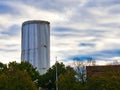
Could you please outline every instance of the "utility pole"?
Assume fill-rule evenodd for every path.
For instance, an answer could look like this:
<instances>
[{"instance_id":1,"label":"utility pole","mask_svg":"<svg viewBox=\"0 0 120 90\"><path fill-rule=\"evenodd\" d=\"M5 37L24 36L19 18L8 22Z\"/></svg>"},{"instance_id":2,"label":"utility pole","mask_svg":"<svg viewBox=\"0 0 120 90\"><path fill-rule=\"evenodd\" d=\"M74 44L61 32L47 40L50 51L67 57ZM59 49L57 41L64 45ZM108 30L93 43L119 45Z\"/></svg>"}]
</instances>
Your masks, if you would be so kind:
<instances>
[{"instance_id":1,"label":"utility pole","mask_svg":"<svg viewBox=\"0 0 120 90\"><path fill-rule=\"evenodd\" d=\"M57 64L58 63L57 60L57 56L56 58L56 90L58 90L58 75Z\"/></svg>"}]
</instances>

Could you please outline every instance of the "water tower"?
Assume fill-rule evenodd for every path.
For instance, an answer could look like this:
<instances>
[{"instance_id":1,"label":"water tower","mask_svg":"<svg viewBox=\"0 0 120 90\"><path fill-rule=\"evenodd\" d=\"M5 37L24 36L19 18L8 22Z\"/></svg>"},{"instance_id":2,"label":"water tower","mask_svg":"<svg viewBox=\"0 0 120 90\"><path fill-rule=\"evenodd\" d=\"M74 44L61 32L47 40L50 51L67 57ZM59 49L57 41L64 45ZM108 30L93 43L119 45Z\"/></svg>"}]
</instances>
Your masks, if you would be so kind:
<instances>
[{"instance_id":1,"label":"water tower","mask_svg":"<svg viewBox=\"0 0 120 90\"><path fill-rule=\"evenodd\" d=\"M22 61L26 61L32 64L40 73L40 74L44 74L46 71L50 66L50 25L48 24L51 24L47 21L33 20L29 21L27 21L22 24L22 47L21 45L22 49L21 58Z\"/></svg>"}]
</instances>

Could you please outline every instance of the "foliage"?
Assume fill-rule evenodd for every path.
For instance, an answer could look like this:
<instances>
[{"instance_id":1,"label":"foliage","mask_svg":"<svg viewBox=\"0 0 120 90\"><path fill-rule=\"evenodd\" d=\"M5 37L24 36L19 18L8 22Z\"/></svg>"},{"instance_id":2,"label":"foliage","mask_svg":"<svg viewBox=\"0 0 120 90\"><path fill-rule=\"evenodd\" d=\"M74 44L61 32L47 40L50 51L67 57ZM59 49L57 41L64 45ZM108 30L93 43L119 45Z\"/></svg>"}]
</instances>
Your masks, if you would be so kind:
<instances>
[{"instance_id":1,"label":"foliage","mask_svg":"<svg viewBox=\"0 0 120 90\"><path fill-rule=\"evenodd\" d=\"M38 71L36 71L36 69L28 62L24 62L18 63L14 62L10 62L8 65L9 69L14 69L15 71L18 70L22 71L27 72L27 74L31 77L32 81L36 81L35 82L38 87L38 82L37 81L39 77L40 76Z\"/></svg>"},{"instance_id":2,"label":"foliage","mask_svg":"<svg viewBox=\"0 0 120 90\"><path fill-rule=\"evenodd\" d=\"M7 67L7 65L0 62L0 74L6 71Z\"/></svg>"},{"instance_id":3,"label":"foliage","mask_svg":"<svg viewBox=\"0 0 120 90\"><path fill-rule=\"evenodd\" d=\"M76 77L75 76L75 70L74 72L73 68L69 67L65 68L68 70L63 74L62 74L59 76L58 85L59 90L78 90L78 81Z\"/></svg>"},{"instance_id":4,"label":"foliage","mask_svg":"<svg viewBox=\"0 0 120 90\"><path fill-rule=\"evenodd\" d=\"M93 78L89 79L87 84L89 89L90 90L120 90L120 85L119 87L120 83L120 78L118 77L113 77L109 78L103 77L99 77L97 78Z\"/></svg>"},{"instance_id":5,"label":"foliage","mask_svg":"<svg viewBox=\"0 0 120 90\"><path fill-rule=\"evenodd\" d=\"M56 86L56 65L57 67L57 74L58 78L60 75L65 73L66 72L66 68L64 64L62 63L58 63L58 62L50 68L49 69L46 74L40 76L39 81L39 83L40 87L50 90L54 89L55 90Z\"/></svg>"},{"instance_id":6,"label":"foliage","mask_svg":"<svg viewBox=\"0 0 120 90\"><path fill-rule=\"evenodd\" d=\"M119 66L113 66L109 65L111 66L106 66L105 68L105 65L103 69L101 66L101 71L103 72L99 72L95 74L88 78L87 83L87 85L89 89L87 90L120 90L120 71Z\"/></svg>"},{"instance_id":7,"label":"foliage","mask_svg":"<svg viewBox=\"0 0 120 90\"><path fill-rule=\"evenodd\" d=\"M23 62L19 63L13 62L9 63L8 65L0 63L0 90L35 90L39 89L35 86L37 86L41 88L40 90L56 90L56 83L58 86L59 90L120 90L120 72L119 68L115 70L112 66L102 71L107 74L94 75L91 77L87 79L86 78L85 65L84 63L80 61L77 61L73 63L74 67L66 66L62 63L58 63L58 62L50 68L48 70L45 74L41 75L39 75L39 74L33 66L27 62ZM58 79L56 82L56 65L57 67L57 73Z\"/></svg>"},{"instance_id":8,"label":"foliage","mask_svg":"<svg viewBox=\"0 0 120 90\"><path fill-rule=\"evenodd\" d=\"M27 71L24 70L26 69L20 69L20 65L21 67L23 63L20 63L12 62L8 64L8 68L7 65L1 64L0 65L0 70L2 70L0 76L0 90L37 90L37 88L35 84L30 76ZM22 68L24 68L23 66Z\"/></svg>"}]
</instances>

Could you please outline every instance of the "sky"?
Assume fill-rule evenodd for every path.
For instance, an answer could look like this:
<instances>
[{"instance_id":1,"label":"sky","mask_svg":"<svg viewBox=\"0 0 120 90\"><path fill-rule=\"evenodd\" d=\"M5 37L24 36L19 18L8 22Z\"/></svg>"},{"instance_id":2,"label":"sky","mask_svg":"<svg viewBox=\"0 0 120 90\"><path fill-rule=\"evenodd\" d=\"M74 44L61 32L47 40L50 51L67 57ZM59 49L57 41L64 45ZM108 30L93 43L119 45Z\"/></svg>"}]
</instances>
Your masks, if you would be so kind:
<instances>
[{"instance_id":1,"label":"sky","mask_svg":"<svg viewBox=\"0 0 120 90\"><path fill-rule=\"evenodd\" d=\"M69 63L76 57L80 58L80 60L85 61L88 57L92 57L95 61L96 59L97 64L101 64L110 63L116 60L120 63L120 0L0 0L0 62L7 63L13 61L15 61L20 62L21 56L21 26L24 21L31 20L43 20L48 21L50 22L51 38L50 36L51 42L51 65L54 64L56 55L58 57L58 61L61 61L65 63Z\"/></svg>"}]
</instances>

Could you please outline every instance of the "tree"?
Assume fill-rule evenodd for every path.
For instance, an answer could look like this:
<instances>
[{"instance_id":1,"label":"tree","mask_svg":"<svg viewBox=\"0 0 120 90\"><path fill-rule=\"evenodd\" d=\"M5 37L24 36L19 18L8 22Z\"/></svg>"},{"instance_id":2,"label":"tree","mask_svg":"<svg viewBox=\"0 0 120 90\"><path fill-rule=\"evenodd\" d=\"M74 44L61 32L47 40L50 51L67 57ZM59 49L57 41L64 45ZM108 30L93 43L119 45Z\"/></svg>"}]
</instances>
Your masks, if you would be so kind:
<instances>
[{"instance_id":1,"label":"tree","mask_svg":"<svg viewBox=\"0 0 120 90\"><path fill-rule=\"evenodd\" d=\"M78 82L77 78L75 77L76 73L73 68L69 67L66 67L66 69L67 71L63 74L60 75L57 83L58 83L59 90L78 90L79 85Z\"/></svg>"},{"instance_id":2,"label":"tree","mask_svg":"<svg viewBox=\"0 0 120 90\"><path fill-rule=\"evenodd\" d=\"M40 75L38 71L35 69L37 68L35 68L28 62L24 62L18 63L14 62L10 62L8 65L8 67L10 70L14 70L14 71L18 70L23 71L27 73L28 73L28 74L31 78L33 82L35 82L37 87L39 87L38 82L39 77Z\"/></svg>"},{"instance_id":3,"label":"tree","mask_svg":"<svg viewBox=\"0 0 120 90\"><path fill-rule=\"evenodd\" d=\"M86 67L83 62L79 61L78 62L77 60L73 62L73 66L76 72L76 75L77 79L81 82L79 83L85 84L86 80Z\"/></svg>"},{"instance_id":4,"label":"tree","mask_svg":"<svg viewBox=\"0 0 120 90\"><path fill-rule=\"evenodd\" d=\"M98 78L94 77L96 78L93 77L87 80L87 82L88 90L120 90L120 85L119 87L120 83L120 79L118 76L117 78L115 77L105 78L107 77L96 77Z\"/></svg>"},{"instance_id":5,"label":"tree","mask_svg":"<svg viewBox=\"0 0 120 90\"><path fill-rule=\"evenodd\" d=\"M37 89L34 82L32 81L28 74L22 71L20 71L16 70L18 71L13 72L15 71L6 71L6 73L1 74L0 77L0 90L37 90Z\"/></svg>"},{"instance_id":6,"label":"tree","mask_svg":"<svg viewBox=\"0 0 120 90\"><path fill-rule=\"evenodd\" d=\"M7 68L7 65L0 62L0 74L4 72Z\"/></svg>"},{"instance_id":7,"label":"tree","mask_svg":"<svg viewBox=\"0 0 120 90\"><path fill-rule=\"evenodd\" d=\"M96 61L91 57L88 57L87 60L87 66L95 66L96 65Z\"/></svg>"},{"instance_id":8,"label":"tree","mask_svg":"<svg viewBox=\"0 0 120 90\"><path fill-rule=\"evenodd\" d=\"M95 61L92 57L87 58L87 62L83 61L78 57L75 57L73 60L73 65L72 63L74 70L75 68L77 78L79 79L80 83L84 85L86 81L86 66L94 66L96 62Z\"/></svg>"},{"instance_id":9,"label":"tree","mask_svg":"<svg viewBox=\"0 0 120 90\"><path fill-rule=\"evenodd\" d=\"M32 80L32 79L26 71L18 69L18 66L19 64L15 62L11 62L13 63L9 63L7 68L6 65L3 64L4 67L5 65L5 67L4 71L0 71L2 72L0 75L0 90L37 90L37 88L35 84Z\"/></svg>"},{"instance_id":10,"label":"tree","mask_svg":"<svg viewBox=\"0 0 120 90\"><path fill-rule=\"evenodd\" d=\"M81 58L76 57L72 60L75 60L73 62L73 66L76 72L76 76L80 83L84 85L86 81L86 63L81 60L79 59Z\"/></svg>"},{"instance_id":11,"label":"tree","mask_svg":"<svg viewBox=\"0 0 120 90\"><path fill-rule=\"evenodd\" d=\"M57 67L57 74L58 78L60 75L65 73L66 72L66 68L64 64L62 63L57 62L57 63L50 68L48 70L46 73L46 74L40 76L39 81L39 83L40 87L41 87L47 90L55 90L56 88L56 65Z\"/></svg>"}]
</instances>

